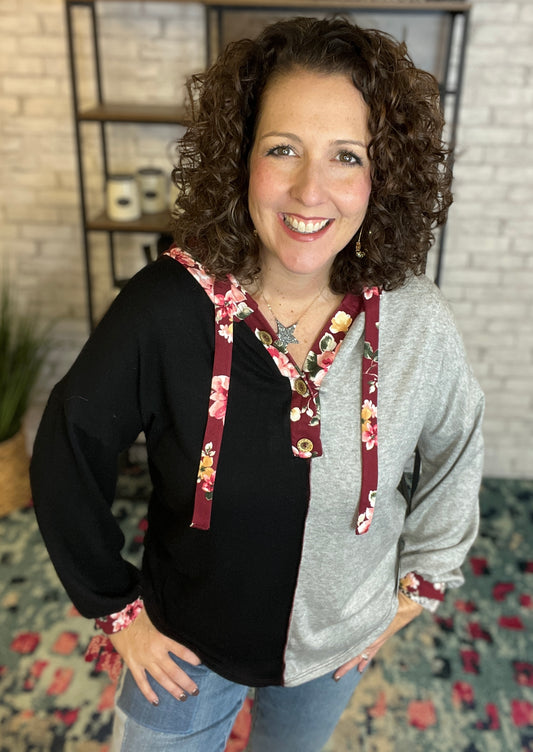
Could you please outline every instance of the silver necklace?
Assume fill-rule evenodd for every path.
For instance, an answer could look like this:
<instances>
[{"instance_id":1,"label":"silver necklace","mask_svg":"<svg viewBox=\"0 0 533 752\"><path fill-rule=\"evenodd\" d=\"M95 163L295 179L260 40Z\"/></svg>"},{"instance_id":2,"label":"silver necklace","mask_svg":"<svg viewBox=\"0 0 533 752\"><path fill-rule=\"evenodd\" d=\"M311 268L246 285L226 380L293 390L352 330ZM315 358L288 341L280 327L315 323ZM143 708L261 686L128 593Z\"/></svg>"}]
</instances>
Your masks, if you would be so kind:
<instances>
[{"instance_id":1,"label":"silver necklace","mask_svg":"<svg viewBox=\"0 0 533 752\"><path fill-rule=\"evenodd\" d=\"M288 344L299 344L299 340L294 335L295 330L312 306L318 299L324 290L325 285L312 300L300 315L298 319L292 324L288 326L284 326L277 318L270 304L263 291L260 292L267 306L275 321L276 325L277 340L273 344L283 352L286 353Z\"/></svg>"}]
</instances>

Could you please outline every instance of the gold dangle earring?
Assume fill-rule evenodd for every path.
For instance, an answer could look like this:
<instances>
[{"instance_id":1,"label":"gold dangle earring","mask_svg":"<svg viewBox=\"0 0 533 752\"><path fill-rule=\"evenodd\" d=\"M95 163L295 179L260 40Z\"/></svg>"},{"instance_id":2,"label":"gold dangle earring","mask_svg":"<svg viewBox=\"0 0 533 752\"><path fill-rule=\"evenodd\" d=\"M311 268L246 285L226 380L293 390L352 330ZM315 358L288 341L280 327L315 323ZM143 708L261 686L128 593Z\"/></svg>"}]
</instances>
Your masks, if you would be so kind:
<instances>
[{"instance_id":1,"label":"gold dangle earring","mask_svg":"<svg viewBox=\"0 0 533 752\"><path fill-rule=\"evenodd\" d=\"M360 259L364 258L366 254L364 250L362 249L361 244L361 238L362 228L363 224L362 224L359 229L359 233L355 244L355 255Z\"/></svg>"}]
</instances>

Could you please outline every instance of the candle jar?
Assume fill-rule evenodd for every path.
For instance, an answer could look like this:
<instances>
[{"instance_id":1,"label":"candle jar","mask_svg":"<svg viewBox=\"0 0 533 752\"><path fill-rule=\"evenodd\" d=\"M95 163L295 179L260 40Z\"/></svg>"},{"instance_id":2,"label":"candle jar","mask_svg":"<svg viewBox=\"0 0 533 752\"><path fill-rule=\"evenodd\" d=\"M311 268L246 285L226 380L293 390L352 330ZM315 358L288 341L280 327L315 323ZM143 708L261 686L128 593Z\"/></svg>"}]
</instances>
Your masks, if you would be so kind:
<instances>
[{"instance_id":1,"label":"candle jar","mask_svg":"<svg viewBox=\"0 0 533 752\"><path fill-rule=\"evenodd\" d=\"M150 214L161 212L167 209L168 205L168 191L167 178L163 170L152 167L146 167L138 170L137 175L140 193L141 208L143 213Z\"/></svg>"},{"instance_id":2,"label":"candle jar","mask_svg":"<svg viewBox=\"0 0 533 752\"><path fill-rule=\"evenodd\" d=\"M107 177L107 198L106 202L107 214L110 219L114 221L132 221L138 219L141 215L141 210L139 192L138 186L134 175L128 174L114 174Z\"/></svg>"}]
</instances>

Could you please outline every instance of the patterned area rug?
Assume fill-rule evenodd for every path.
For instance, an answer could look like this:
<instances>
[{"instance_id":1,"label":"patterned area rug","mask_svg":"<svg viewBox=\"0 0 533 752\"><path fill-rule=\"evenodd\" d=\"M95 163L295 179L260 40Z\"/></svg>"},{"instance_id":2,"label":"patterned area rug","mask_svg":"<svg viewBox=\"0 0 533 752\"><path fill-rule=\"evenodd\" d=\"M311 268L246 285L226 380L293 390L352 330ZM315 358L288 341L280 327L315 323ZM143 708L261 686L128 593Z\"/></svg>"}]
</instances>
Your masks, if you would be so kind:
<instances>
[{"instance_id":1,"label":"patterned area rug","mask_svg":"<svg viewBox=\"0 0 533 752\"><path fill-rule=\"evenodd\" d=\"M482 484L482 530L465 566L466 584L460 591L451 591L436 617L426 613L385 646L366 675L324 752L531 752L533 748L533 549L533 482L490 480ZM91 622L80 617L69 603L50 564L38 532L31 507L0 519L0 752L107 752L111 726L114 686L103 665L83 662L83 654L94 632ZM139 562L149 482L144 467L128 466L121 475L114 510L125 532L127 557ZM248 706L237 723L227 752L242 750L249 724Z\"/></svg>"}]
</instances>

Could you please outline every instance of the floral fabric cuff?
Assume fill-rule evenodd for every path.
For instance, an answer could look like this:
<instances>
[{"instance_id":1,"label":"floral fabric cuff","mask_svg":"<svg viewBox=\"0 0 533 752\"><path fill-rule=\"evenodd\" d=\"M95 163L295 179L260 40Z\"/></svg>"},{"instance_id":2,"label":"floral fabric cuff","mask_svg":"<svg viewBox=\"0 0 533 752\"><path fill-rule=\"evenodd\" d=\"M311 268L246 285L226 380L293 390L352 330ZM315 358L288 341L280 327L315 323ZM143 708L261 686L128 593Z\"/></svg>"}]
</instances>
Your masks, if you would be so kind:
<instances>
[{"instance_id":1,"label":"floral fabric cuff","mask_svg":"<svg viewBox=\"0 0 533 752\"><path fill-rule=\"evenodd\" d=\"M109 638L103 635L97 635L91 639L85 654L84 658L86 662L95 662L95 669L97 673L106 672L113 683L117 682L123 667L123 662L121 657L115 650Z\"/></svg>"},{"instance_id":2,"label":"floral fabric cuff","mask_svg":"<svg viewBox=\"0 0 533 752\"><path fill-rule=\"evenodd\" d=\"M114 634L129 626L137 617L144 608L142 598L139 597L133 602L129 604L121 611L96 619L95 622L96 627L101 629L106 634Z\"/></svg>"},{"instance_id":3,"label":"floral fabric cuff","mask_svg":"<svg viewBox=\"0 0 533 752\"><path fill-rule=\"evenodd\" d=\"M419 596L410 595L409 597L416 603L434 615L436 613L442 601L426 598Z\"/></svg>"},{"instance_id":4,"label":"floral fabric cuff","mask_svg":"<svg viewBox=\"0 0 533 752\"><path fill-rule=\"evenodd\" d=\"M444 595L446 587L445 583L436 583L430 582L415 572L410 572L400 579L399 586L399 591L411 598L430 610L434 610L438 602L444 601ZM429 605L428 601L437 603Z\"/></svg>"}]
</instances>

